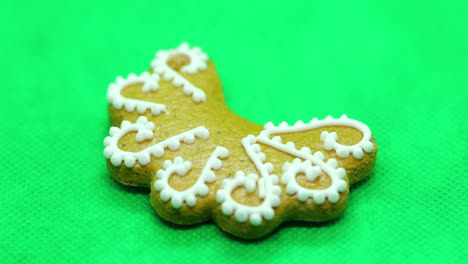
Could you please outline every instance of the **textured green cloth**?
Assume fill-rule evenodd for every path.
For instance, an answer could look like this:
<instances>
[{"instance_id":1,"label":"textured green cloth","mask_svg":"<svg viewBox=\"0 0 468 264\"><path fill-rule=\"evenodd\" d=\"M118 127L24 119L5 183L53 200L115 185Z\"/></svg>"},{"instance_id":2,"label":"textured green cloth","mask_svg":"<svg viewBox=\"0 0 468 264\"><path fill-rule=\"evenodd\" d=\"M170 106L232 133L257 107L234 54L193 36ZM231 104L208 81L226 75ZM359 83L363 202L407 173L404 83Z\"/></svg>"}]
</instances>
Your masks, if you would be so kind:
<instances>
[{"instance_id":1,"label":"textured green cloth","mask_svg":"<svg viewBox=\"0 0 468 264\"><path fill-rule=\"evenodd\" d=\"M225 1L200 3L200 1L79 1L72 3L65 1L7 1L2 3L0 52L2 83L1 159L0 212L0 263L49 263L64 262L103 263L361 263L392 262L467 263L467 194L468 20L467 1L394 0L378 1ZM201 46L217 65L223 83L228 104L236 113L258 123L303 120L346 114L369 125L379 145L378 163L369 179L352 189L347 210L338 220L322 224L288 223L265 239L249 242L241 241L225 234L211 223L182 228L163 222L150 206L148 191L119 185L106 169L102 142L108 131L106 87L117 76L147 70L156 50L176 47L182 40Z\"/></svg>"}]
</instances>

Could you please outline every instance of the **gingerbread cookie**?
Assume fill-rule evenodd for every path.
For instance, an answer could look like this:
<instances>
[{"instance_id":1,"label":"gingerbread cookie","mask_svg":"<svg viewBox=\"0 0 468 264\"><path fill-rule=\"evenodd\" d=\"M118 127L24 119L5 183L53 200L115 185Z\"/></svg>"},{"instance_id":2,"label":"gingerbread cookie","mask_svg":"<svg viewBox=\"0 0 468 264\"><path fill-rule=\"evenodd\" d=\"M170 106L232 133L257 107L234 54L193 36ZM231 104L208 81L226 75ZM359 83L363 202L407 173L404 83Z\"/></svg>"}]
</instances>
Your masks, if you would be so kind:
<instances>
[{"instance_id":1,"label":"gingerbread cookie","mask_svg":"<svg viewBox=\"0 0 468 264\"><path fill-rule=\"evenodd\" d=\"M111 125L109 136L104 139L104 154L107 159L108 167L115 179L124 184L151 188L151 203L159 215L170 222L187 225L212 220L224 231L242 238L257 238L269 233L282 223L289 220L322 221L337 218L345 208L350 185L362 179L372 171L376 158L377 146L368 127L364 124L344 115L339 118L328 117L323 120L313 119L307 122L299 121L291 125L284 122L276 126L268 122L263 128L235 114L225 105L220 82L213 64L199 48L191 48L185 43L177 48L158 52L150 70L139 75L131 74L126 78L119 77L109 86L107 95Z\"/></svg>"}]
</instances>

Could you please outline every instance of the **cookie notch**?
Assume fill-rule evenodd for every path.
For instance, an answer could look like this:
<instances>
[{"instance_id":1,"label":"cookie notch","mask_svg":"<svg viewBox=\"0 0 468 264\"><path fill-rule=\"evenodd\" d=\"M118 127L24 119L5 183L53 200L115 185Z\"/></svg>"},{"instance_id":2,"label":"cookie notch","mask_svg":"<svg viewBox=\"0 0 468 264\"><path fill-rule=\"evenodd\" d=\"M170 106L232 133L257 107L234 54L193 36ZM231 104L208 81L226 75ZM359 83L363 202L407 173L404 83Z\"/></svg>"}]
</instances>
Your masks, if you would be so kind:
<instances>
[{"instance_id":1,"label":"cookie notch","mask_svg":"<svg viewBox=\"0 0 468 264\"><path fill-rule=\"evenodd\" d=\"M125 79L119 77L108 89L109 113L114 126L104 141L104 155L108 160L108 166L115 178L125 184L150 187L152 205L161 217L178 224L192 224L212 220L226 232L242 238L258 238L270 232L283 222L292 220L315 221L325 221L339 216L345 207L350 184L361 179L371 172L376 159L377 146L368 127L364 124L345 115L337 119L330 116L323 120L314 119L306 123L299 121L292 126L284 122L275 127L270 121L263 128L242 119L228 110L224 103L209 101L206 94L221 93L221 89L205 82L205 88L197 83L203 83L204 74L217 75L211 62L199 48L191 48L185 43L177 48L166 51L159 51L152 63L152 71L138 76L131 74ZM140 93L158 93L164 82L173 89L170 97L179 98L175 88L182 87L182 94L191 97L192 102L174 106L167 104L128 98L122 95L123 90L135 84L139 85ZM242 123L249 135L234 135L230 141L219 134L230 128L222 128L222 120L229 118ZM171 177L192 178L191 185L182 190L171 185ZM170 59L179 56L189 57L189 62L177 71L169 66ZM193 151L183 149L186 145L199 145L209 149L203 160ZM135 132L132 148L125 150L119 148L119 141ZM238 157L243 155L255 168L245 171L234 168L241 167ZM166 133L164 127L171 127L173 135L156 142L155 135ZM257 203L248 197L240 202L236 194L242 188L245 197L257 196ZM267 156L275 152L282 153L284 160L273 159L269 163ZM327 186L309 187L315 182L320 181L324 178L330 179ZM127 117L135 123L124 120L118 128L115 116ZM287 143L283 143L283 137L296 137ZM173 110L178 113L176 118L168 117ZM142 175L142 171L147 172L141 180L134 180ZM180 109L192 114L180 115ZM300 181L300 177L308 183L307 187ZM216 113L226 113L221 119ZM314 135L302 139L309 132ZM142 144L148 147L142 149Z\"/></svg>"}]
</instances>

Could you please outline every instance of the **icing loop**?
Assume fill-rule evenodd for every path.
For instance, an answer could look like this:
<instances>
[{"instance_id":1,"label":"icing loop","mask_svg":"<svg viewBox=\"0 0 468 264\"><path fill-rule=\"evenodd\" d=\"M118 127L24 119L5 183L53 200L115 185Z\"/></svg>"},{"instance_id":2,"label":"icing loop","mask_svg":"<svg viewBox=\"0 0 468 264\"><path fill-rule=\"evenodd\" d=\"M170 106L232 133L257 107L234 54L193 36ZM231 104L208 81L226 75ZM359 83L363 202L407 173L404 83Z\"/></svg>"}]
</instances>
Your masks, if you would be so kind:
<instances>
[{"instance_id":1,"label":"icing loop","mask_svg":"<svg viewBox=\"0 0 468 264\"><path fill-rule=\"evenodd\" d=\"M302 202L306 202L309 197L317 204L323 204L326 198L332 203L336 203L339 199L339 192L344 192L347 188L347 183L343 180L345 176L345 170L341 168L336 168L337 164L335 159L331 159L326 163L322 163L318 166L314 166L310 159L303 162L297 157L292 163L286 162L283 167L283 174L281 180L282 183L286 185L286 192L290 195L297 194L297 198ZM304 173L308 181L312 181L321 173L322 169L320 166L328 166L327 171L332 172L329 175L332 181L331 185L325 189L311 189L305 188L298 184L296 180L297 174Z\"/></svg>"},{"instance_id":2,"label":"icing loop","mask_svg":"<svg viewBox=\"0 0 468 264\"><path fill-rule=\"evenodd\" d=\"M221 204L221 209L223 214L228 216L234 214L236 220L242 223L249 220L252 225L258 226L262 223L262 219L270 220L274 218L275 213L273 207L280 206L280 199L281 189L278 185L278 176L271 174L274 170L272 163L264 163L265 159L265 154L261 152L261 147L256 142L256 136L250 135L242 140L242 144L248 156L253 162L260 174L262 178L258 179L257 174L250 174L246 176L244 172L240 171L236 172L234 179L224 179L222 186L217 192L216 197L217 202ZM262 204L255 206L250 206L239 203L232 198L232 193L236 188L242 186L245 188L248 193L255 191L255 187L258 186L258 196L263 199Z\"/></svg>"},{"instance_id":3,"label":"icing loop","mask_svg":"<svg viewBox=\"0 0 468 264\"><path fill-rule=\"evenodd\" d=\"M178 87L182 86L183 93L187 95L192 95L193 102L206 102L206 95L203 90L197 88L167 64L170 58L175 55L184 55L188 57L190 61L189 63L181 68L181 72L190 74L194 74L201 70L206 70L208 58L206 54L202 52L199 47L190 48L187 43L182 43L178 48L167 50L162 50L157 52L156 57L152 62L151 65L155 73L162 75L163 79L167 81L172 80L174 86Z\"/></svg>"},{"instance_id":4,"label":"icing loop","mask_svg":"<svg viewBox=\"0 0 468 264\"><path fill-rule=\"evenodd\" d=\"M140 76L136 76L136 75L132 73L125 79L119 76L114 83L111 83L108 88L107 97L108 102L113 105L117 109L121 109L123 106L127 112L132 112L136 110L138 113L143 114L149 109L153 115L157 115L163 112L168 112L165 105L156 103L150 102L127 98L122 96L121 93L122 90L127 87L134 84L143 83L142 92L156 91L159 87L159 74L151 74L147 72L143 72Z\"/></svg>"},{"instance_id":5,"label":"icing loop","mask_svg":"<svg viewBox=\"0 0 468 264\"><path fill-rule=\"evenodd\" d=\"M292 195L296 193L299 200L305 202L308 198L312 198L317 204L323 203L326 197L332 203L336 203L339 199L339 192L345 191L347 187L347 183L343 180L346 174L345 170L342 168L338 168L338 162L334 159L329 159L325 164L324 160L325 156L322 152L318 151L312 155L311 150L305 147L299 150L292 144L283 144L278 136L273 139L270 139L263 135L259 135L258 141L271 147L289 154L298 158L291 163L286 162L283 166L283 175L281 179L281 182L286 185L286 190L289 195ZM296 180L296 175L299 173L304 173L308 181L313 181L323 171L331 177L332 183L327 189L321 190L308 189L299 185ZM303 162L299 159L306 160Z\"/></svg>"},{"instance_id":6,"label":"icing loop","mask_svg":"<svg viewBox=\"0 0 468 264\"><path fill-rule=\"evenodd\" d=\"M362 159L365 152L369 153L373 151L374 147L373 143L371 141L372 134L369 128L365 124L353 119L349 119L345 114L341 118L335 119L329 116L324 120L318 120L314 117L310 122L305 124L301 121L295 122L297 123L289 127L286 122L282 122L278 127L274 126L270 121L264 126L265 130L261 133L268 138L269 135L300 132L328 126L341 126L354 128L360 131L363 136L360 142L351 146L343 145L337 142L339 136L334 132L330 133L326 131L322 132L320 139L324 144L324 148L327 150L335 150L337 154L340 158L347 158L351 152L356 159Z\"/></svg>"},{"instance_id":7,"label":"icing loop","mask_svg":"<svg viewBox=\"0 0 468 264\"><path fill-rule=\"evenodd\" d=\"M137 119L136 123L131 123L128 121L123 121L120 128L116 127L110 127L109 136L104 139L104 156L110 159L112 164L115 166L120 166L123 160L126 167L133 167L137 160L142 166L149 164L152 155L157 158L161 157L164 153L166 147L174 151L180 148L180 141L189 144L193 143L196 137L205 139L209 138L209 132L205 127L201 126L169 138L138 152L130 152L121 150L118 146L118 143L121 138L130 132L135 131L137 132L135 139L137 142L152 139L155 126L153 122L149 122L146 117L142 116Z\"/></svg>"},{"instance_id":8,"label":"icing loop","mask_svg":"<svg viewBox=\"0 0 468 264\"><path fill-rule=\"evenodd\" d=\"M198 195L203 197L207 195L209 190L206 183L212 183L216 178L216 174L211 170L217 170L221 169L222 163L219 158L226 158L229 154L228 150L223 147L217 147L206 163L196 183L186 190L178 191L173 189L168 182L169 179L172 174L176 173L181 176L185 176L192 167L192 165L189 161L185 161L180 157L176 157L173 162L167 160L164 162L163 169L159 170L156 175L158 179L154 184L155 190L160 191L160 196L161 200L166 202L170 200L173 207L177 209L181 207L184 202L190 207L196 206L196 196Z\"/></svg>"}]
</instances>

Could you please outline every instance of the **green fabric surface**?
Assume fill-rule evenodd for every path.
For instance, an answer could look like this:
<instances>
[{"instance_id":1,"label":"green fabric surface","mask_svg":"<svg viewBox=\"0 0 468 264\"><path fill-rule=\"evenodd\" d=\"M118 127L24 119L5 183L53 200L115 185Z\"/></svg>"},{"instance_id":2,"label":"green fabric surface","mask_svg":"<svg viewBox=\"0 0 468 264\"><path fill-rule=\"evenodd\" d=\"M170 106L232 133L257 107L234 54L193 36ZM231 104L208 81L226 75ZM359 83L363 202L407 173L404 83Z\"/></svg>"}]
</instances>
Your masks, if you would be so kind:
<instances>
[{"instance_id":1,"label":"green fabric surface","mask_svg":"<svg viewBox=\"0 0 468 264\"><path fill-rule=\"evenodd\" d=\"M0 46L3 102L0 107L3 114L0 133L2 169L0 191L0 263L248 263L363 263L390 262L467 263L467 175L468 5L466 1L389 0L383 1L211 1L118 1L9 1L2 3ZM262 240L242 241L227 235L212 223L188 227L178 227L162 221L152 209L147 190L122 186L113 180L105 165L102 142L109 129L106 96L107 85L120 75L147 70L156 50L176 47L183 41L200 46L216 64L224 86L227 103L237 113L257 123L303 120L330 115L337 117L344 113L369 125L379 145L378 159L374 171L366 181L352 188L347 209L341 217L328 223L289 223Z\"/></svg>"}]
</instances>

